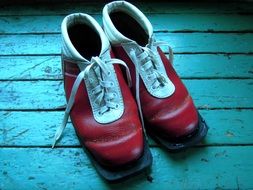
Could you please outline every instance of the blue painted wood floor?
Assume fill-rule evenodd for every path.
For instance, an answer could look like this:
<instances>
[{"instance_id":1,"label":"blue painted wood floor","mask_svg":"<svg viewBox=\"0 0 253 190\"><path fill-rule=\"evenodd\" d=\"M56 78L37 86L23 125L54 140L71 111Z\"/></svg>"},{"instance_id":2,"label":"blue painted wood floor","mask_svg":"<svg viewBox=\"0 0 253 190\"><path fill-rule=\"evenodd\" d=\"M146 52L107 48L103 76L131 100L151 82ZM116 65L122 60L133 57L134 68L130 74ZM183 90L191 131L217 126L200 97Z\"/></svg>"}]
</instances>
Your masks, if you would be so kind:
<instances>
[{"instance_id":1,"label":"blue painted wood floor","mask_svg":"<svg viewBox=\"0 0 253 190\"><path fill-rule=\"evenodd\" d=\"M157 38L169 42L175 50L175 68L188 88L197 106L210 127L209 133L206 139L202 144L177 154L168 153L150 139L150 144L154 159L153 165L149 172L139 175L119 184L109 184L100 178L83 152L75 135L71 122L67 126L62 139L56 148L52 150L50 146L56 129L61 123L65 104L60 64L60 24L64 16L73 12L85 12L91 14L101 22L101 10L104 3L67 3L51 5L44 5L0 6L0 189L97 189L176 189L253 189L253 17L253 3L237 2L185 3L181 2L161 3L135 3L139 8L145 12L153 24Z\"/></svg>"}]
</instances>

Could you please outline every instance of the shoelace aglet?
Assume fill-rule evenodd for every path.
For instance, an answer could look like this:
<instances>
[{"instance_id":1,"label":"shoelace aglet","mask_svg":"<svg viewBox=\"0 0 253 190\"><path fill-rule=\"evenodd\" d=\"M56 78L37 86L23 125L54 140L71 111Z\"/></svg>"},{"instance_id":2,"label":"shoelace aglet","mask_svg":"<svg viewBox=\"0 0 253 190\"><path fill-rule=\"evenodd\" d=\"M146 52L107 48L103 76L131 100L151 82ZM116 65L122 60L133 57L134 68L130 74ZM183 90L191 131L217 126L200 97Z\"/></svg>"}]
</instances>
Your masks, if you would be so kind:
<instances>
[{"instance_id":1,"label":"shoelace aglet","mask_svg":"<svg viewBox=\"0 0 253 190\"><path fill-rule=\"evenodd\" d=\"M61 135L61 134L58 133L61 131L57 130L57 132L55 134L54 139L52 144L52 148L54 148Z\"/></svg>"},{"instance_id":2,"label":"shoelace aglet","mask_svg":"<svg viewBox=\"0 0 253 190\"><path fill-rule=\"evenodd\" d=\"M67 111L65 111L64 117L61 127L57 129L56 134L55 132L54 140L52 144L52 148L54 148L57 142L60 138L64 129L65 129L68 119L69 115L69 112Z\"/></svg>"},{"instance_id":3,"label":"shoelace aglet","mask_svg":"<svg viewBox=\"0 0 253 190\"><path fill-rule=\"evenodd\" d=\"M56 142L55 138L52 144L52 148L51 146L52 150L55 146Z\"/></svg>"},{"instance_id":4,"label":"shoelace aglet","mask_svg":"<svg viewBox=\"0 0 253 190\"><path fill-rule=\"evenodd\" d=\"M51 149L52 148L53 149L54 148L56 144L58 139L57 138L56 134L55 133L54 139L52 145Z\"/></svg>"}]
</instances>

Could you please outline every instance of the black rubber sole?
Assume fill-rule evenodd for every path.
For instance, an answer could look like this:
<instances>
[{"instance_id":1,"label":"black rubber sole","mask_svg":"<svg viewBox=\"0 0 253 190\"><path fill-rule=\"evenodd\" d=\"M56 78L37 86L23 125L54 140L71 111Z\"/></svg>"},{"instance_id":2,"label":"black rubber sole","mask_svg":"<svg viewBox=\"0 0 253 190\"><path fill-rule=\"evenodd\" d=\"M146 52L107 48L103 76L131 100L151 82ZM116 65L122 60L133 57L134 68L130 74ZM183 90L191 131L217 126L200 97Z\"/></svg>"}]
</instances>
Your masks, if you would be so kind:
<instances>
[{"instance_id":1,"label":"black rubber sole","mask_svg":"<svg viewBox=\"0 0 253 190\"><path fill-rule=\"evenodd\" d=\"M149 130L147 130L148 133L151 138L152 138L158 143L164 146L168 151L173 152L177 152L182 150L193 146L201 142L207 134L208 130L208 127L205 121L200 114L198 114L199 120L197 129L191 134L186 137L179 139L176 141L171 140L161 137L155 133Z\"/></svg>"},{"instance_id":2,"label":"black rubber sole","mask_svg":"<svg viewBox=\"0 0 253 190\"><path fill-rule=\"evenodd\" d=\"M148 142L144 139L144 147L142 156L137 160L133 162L115 169L115 168L110 169L112 168L105 167L98 163L91 154L85 147L80 140L78 136L80 142L82 145L83 149L87 154L97 171L103 178L109 182L120 182L129 178L130 177L138 174L152 165L153 158L149 148Z\"/></svg>"}]
</instances>

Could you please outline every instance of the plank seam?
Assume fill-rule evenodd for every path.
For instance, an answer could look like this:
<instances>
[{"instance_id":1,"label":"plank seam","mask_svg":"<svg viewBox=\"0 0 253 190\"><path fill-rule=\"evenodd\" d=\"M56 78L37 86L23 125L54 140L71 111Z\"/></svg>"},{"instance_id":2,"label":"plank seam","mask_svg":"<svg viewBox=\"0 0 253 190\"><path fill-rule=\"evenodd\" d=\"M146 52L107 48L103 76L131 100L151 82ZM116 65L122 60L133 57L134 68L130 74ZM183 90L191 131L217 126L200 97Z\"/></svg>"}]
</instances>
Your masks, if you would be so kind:
<instances>
[{"instance_id":1,"label":"plank seam","mask_svg":"<svg viewBox=\"0 0 253 190\"><path fill-rule=\"evenodd\" d=\"M32 56L31 57L37 56L44 57L48 56L49 58L49 56L52 57L56 57L60 58L61 56L61 54L40 54L42 55L34 54L29 55L23 54L14 55L16 54L12 54L8 55L0 55L0 60L2 56L3 57L5 58L8 57L12 58L17 56L20 57L25 57L30 56L28 57ZM218 56L219 55L225 56L234 55L246 55L248 54L242 53L217 53ZM206 53L206 55L210 55L217 54L214 52L208 52L210 53ZM176 52L178 53L175 52L174 54L178 55L182 55L180 54L184 55L186 53L180 53ZM195 55L203 55L203 53L197 53L199 52L195 53L193 54ZM168 53L164 53L167 55L168 55ZM253 54L250 54L249 56L253 55Z\"/></svg>"},{"instance_id":2,"label":"plank seam","mask_svg":"<svg viewBox=\"0 0 253 190\"><path fill-rule=\"evenodd\" d=\"M210 29L204 30L192 30L185 29L181 30L156 30L153 32L158 34L161 33L169 33L167 34L174 33L179 33L186 34L184 33L204 34L202 33L207 34L252 34L253 32L253 30L244 30L236 31L230 30L232 31L222 30L214 30ZM11 33L13 32L8 33L9 32L5 33L0 33L0 37L1 36L7 35L5 36L12 35L18 36L21 35L58 35L62 33L60 32L17 32L17 33L15 32Z\"/></svg>"},{"instance_id":3,"label":"plank seam","mask_svg":"<svg viewBox=\"0 0 253 190\"><path fill-rule=\"evenodd\" d=\"M253 55L253 51L251 52L174 52L175 55L204 55L202 54L211 55L225 55L229 56L230 55ZM47 54L0 54L0 58L3 57L14 56L12 57L23 56L61 56L61 54L59 53L51 53ZM168 55L168 53L164 53L167 55Z\"/></svg>"},{"instance_id":4,"label":"plank seam","mask_svg":"<svg viewBox=\"0 0 253 190\"><path fill-rule=\"evenodd\" d=\"M196 145L191 148L197 148L214 147L238 147L242 146L243 147L248 146L253 147L253 143L237 144L233 144L229 143L225 144L220 144L217 143L213 144L208 144ZM25 149L34 148L41 148L52 149L51 145L33 145L35 146L28 145L30 146L22 145L18 146L10 145L0 145L0 148L12 149L13 148L21 148ZM55 146L54 149L69 148L78 148L82 149L82 146L80 145L63 145L59 146ZM149 147L154 148L159 148L163 149L164 148L159 145L149 145Z\"/></svg>"},{"instance_id":5,"label":"plank seam","mask_svg":"<svg viewBox=\"0 0 253 190\"><path fill-rule=\"evenodd\" d=\"M63 111L65 110L65 106L59 106L61 107L51 108L35 108L37 109L29 108L31 109L27 108L23 109L22 108L16 109L15 108L11 109L5 108L7 109L0 109L0 112L54 112ZM197 109L200 110L236 110L240 111L247 110L253 110L253 107L210 107L212 108L202 107L198 106Z\"/></svg>"},{"instance_id":6,"label":"plank seam","mask_svg":"<svg viewBox=\"0 0 253 190\"><path fill-rule=\"evenodd\" d=\"M169 33L167 34L174 33L183 33L181 34L188 33L192 33L199 34L197 33L204 34L202 33L207 34L252 34L253 32L253 30L242 30L238 31L216 30L209 29L205 30L192 30L184 29L182 30L157 30L153 32L156 33ZM61 32L26 32L14 33L10 33L6 32L8 33L0 33L1 36L6 35L48 35L57 34L61 34Z\"/></svg>"},{"instance_id":7,"label":"plank seam","mask_svg":"<svg viewBox=\"0 0 253 190\"><path fill-rule=\"evenodd\" d=\"M253 75L252 77L218 77L212 76L214 77L180 77L181 79L186 80L224 80L248 80L253 79ZM47 78L32 78L34 79L26 78L19 78L13 79L9 78L11 79L0 79L0 82L29 82L46 81L63 81L63 78L51 78L53 79Z\"/></svg>"},{"instance_id":8,"label":"plank seam","mask_svg":"<svg viewBox=\"0 0 253 190\"><path fill-rule=\"evenodd\" d=\"M223 111L253 111L253 107L251 108L216 108L208 109L202 108L198 108L198 110L209 111L209 110L212 111L218 110ZM65 110L65 107L61 108L63 109L57 110L51 110L53 109L46 110L48 109L41 110L37 110L35 111L31 109L23 111L24 110L10 110L6 112L57 112L61 113L62 111L62 114ZM0 108L0 112L4 112L5 114L6 110L1 110ZM68 123L71 123L71 121L68 121Z\"/></svg>"}]
</instances>

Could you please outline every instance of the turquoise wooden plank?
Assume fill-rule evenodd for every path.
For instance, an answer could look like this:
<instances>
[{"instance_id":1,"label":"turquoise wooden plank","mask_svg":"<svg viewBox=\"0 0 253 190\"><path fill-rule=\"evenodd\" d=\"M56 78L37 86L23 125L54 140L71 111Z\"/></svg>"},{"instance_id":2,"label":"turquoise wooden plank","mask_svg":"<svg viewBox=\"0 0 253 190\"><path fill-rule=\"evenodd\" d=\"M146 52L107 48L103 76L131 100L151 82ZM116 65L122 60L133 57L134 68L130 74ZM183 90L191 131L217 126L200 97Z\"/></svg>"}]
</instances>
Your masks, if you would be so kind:
<instances>
[{"instance_id":1,"label":"turquoise wooden plank","mask_svg":"<svg viewBox=\"0 0 253 190\"><path fill-rule=\"evenodd\" d=\"M220 31L227 32L235 32L252 31L253 26L252 25L253 15L249 15L227 14L172 14L158 15L156 14L147 15L150 19L151 23L152 23L154 28L158 31L166 31L171 32L188 31L213 32L217 31L222 32Z\"/></svg>"},{"instance_id":2,"label":"turquoise wooden plank","mask_svg":"<svg viewBox=\"0 0 253 190\"><path fill-rule=\"evenodd\" d=\"M65 103L62 81L5 81L0 83L0 109L54 109L62 107ZM184 80L184 82L188 88L195 102L198 107L207 109L214 108L252 108L253 102L253 80L249 79L245 80Z\"/></svg>"},{"instance_id":3,"label":"turquoise wooden plank","mask_svg":"<svg viewBox=\"0 0 253 190\"><path fill-rule=\"evenodd\" d=\"M184 82L197 105L199 107L208 109L214 107L227 107L227 105L234 107L251 108L253 104L253 81L249 80L184 80Z\"/></svg>"},{"instance_id":4,"label":"turquoise wooden plank","mask_svg":"<svg viewBox=\"0 0 253 190\"><path fill-rule=\"evenodd\" d=\"M185 54L184 55L176 54L174 57L174 66L176 70L181 78L244 78L253 78L253 55L229 55L231 56L224 55L202 54L189 55ZM34 80L43 79L62 79L61 69L60 56L0 56L0 72L1 70L0 80L26 80L30 79Z\"/></svg>"},{"instance_id":5,"label":"turquoise wooden plank","mask_svg":"<svg viewBox=\"0 0 253 190\"><path fill-rule=\"evenodd\" d=\"M178 73L180 77L197 78L203 78L207 77L212 78L241 78L239 77L245 78L249 77L249 78L253 77L253 56L249 55L213 55L209 54L189 55L186 54L182 55L174 55L174 67Z\"/></svg>"},{"instance_id":6,"label":"turquoise wooden plank","mask_svg":"<svg viewBox=\"0 0 253 190\"><path fill-rule=\"evenodd\" d=\"M196 13L203 14L210 13L214 14L221 13L252 13L253 9L252 4L248 2L239 2L241 3L233 2L229 2L229 4L224 2L196 2L198 3L190 2L189 3L183 2L154 2L148 1L150 2L134 2L134 4L144 12L147 13L159 13L163 14L165 13L169 14L174 13ZM40 4L40 6L24 5L15 6L9 5L1 6L0 15L50 15L69 14L75 12L83 12L91 14L101 14L102 9L105 3L85 2L66 3L63 2L56 4L51 3L49 7L47 4Z\"/></svg>"},{"instance_id":7,"label":"turquoise wooden plank","mask_svg":"<svg viewBox=\"0 0 253 190\"><path fill-rule=\"evenodd\" d=\"M63 116L63 111L59 112L40 112L34 111L36 112L0 112L0 134L2 138L0 138L0 146L51 146L52 142L56 129L61 125ZM57 145L78 146L80 145L77 139L75 134L74 129L71 123L68 123L66 128L64 131L64 136L61 140Z\"/></svg>"},{"instance_id":8,"label":"turquoise wooden plank","mask_svg":"<svg viewBox=\"0 0 253 190\"><path fill-rule=\"evenodd\" d=\"M44 148L1 148L0 153L1 157L0 164L1 171L0 175L1 189L54 189L60 186L63 189L99 189L103 190L116 189L138 189L167 190L168 188L177 189L253 189L253 146L239 146L237 147L219 147L197 148L176 154L170 154L163 150L155 148L151 149L154 159L150 175L149 180L147 178L147 174L142 174L134 177L124 182L116 184L110 184L101 179L96 172L87 157L80 148L69 148L65 149L59 148L54 149Z\"/></svg>"},{"instance_id":9,"label":"turquoise wooden plank","mask_svg":"<svg viewBox=\"0 0 253 190\"><path fill-rule=\"evenodd\" d=\"M56 130L61 124L63 117L63 112L30 112L2 111L0 114L0 137L0 146L50 146ZM200 112L210 127L208 134L203 144L207 146L212 145L237 144L243 145L249 144L253 144L253 131L252 124L253 110L200 110ZM56 146L80 146L71 123L69 123L64 132L63 137ZM150 146L158 146L150 138Z\"/></svg>"},{"instance_id":10,"label":"turquoise wooden plank","mask_svg":"<svg viewBox=\"0 0 253 190\"><path fill-rule=\"evenodd\" d=\"M235 53L253 53L253 34L248 33L246 34L232 34L194 33L157 33L156 35L158 40L167 41L174 49L175 53ZM61 38L59 34L52 34L48 35L0 35L0 55L35 55L60 54L61 46Z\"/></svg>"},{"instance_id":11,"label":"turquoise wooden plank","mask_svg":"<svg viewBox=\"0 0 253 190\"><path fill-rule=\"evenodd\" d=\"M33 79L62 79L60 56L3 56L1 57L0 58L0 69L1 73L0 80L8 80Z\"/></svg>"},{"instance_id":12,"label":"turquoise wooden plank","mask_svg":"<svg viewBox=\"0 0 253 190\"><path fill-rule=\"evenodd\" d=\"M187 31L226 31L224 32L231 31L241 32L246 31L253 31L253 24L252 26L253 15L223 14L204 14L200 16L197 14L147 14L147 16L150 20L153 25L155 31L168 31L170 32ZM64 16L7 16L5 17L0 17L0 24L2 28L0 31L0 33L4 34L27 33L60 33L60 25ZM99 21L100 25L102 23L100 15L93 15L94 18Z\"/></svg>"},{"instance_id":13,"label":"turquoise wooden plank","mask_svg":"<svg viewBox=\"0 0 253 190\"><path fill-rule=\"evenodd\" d=\"M0 109L56 109L65 105L65 99L63 91L63 86L62 81L28 81L24 82L22 81L14 82L0 82L0 91L1 95L0 98Z\"/></svg>"},{"instance_id":14,"label":"turquoise wooden plank","mask_svg":"<svg viewBox=\"0 0 253 190\"><path fill-rule=\"evenodd\" d=\"M1 35L0 38L0 55L10 55L14 54L18 55L27 54L42 54L40 55L47 54L59 54L61 50L61 39L60 35L9 35L5 36Z\"/></svg>"},{"instance_id":15,"label":"turquoise wooden plank","mask_svg":"<svg viewBox=\"0 0 253 190\"><path fill-rule=\"evenodd\" d=\"M193 53L193 52L197 53L199 52L206 53L210 52L211 53L252 53L253 51L253 34L250 33L246 34L200 34L196 33L182 34L176 33L178 34L168 33L160 33L156 35L158 40L167 41L171 46L176 53Z\"/></svg>"}]
</instances>

